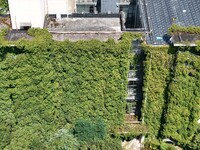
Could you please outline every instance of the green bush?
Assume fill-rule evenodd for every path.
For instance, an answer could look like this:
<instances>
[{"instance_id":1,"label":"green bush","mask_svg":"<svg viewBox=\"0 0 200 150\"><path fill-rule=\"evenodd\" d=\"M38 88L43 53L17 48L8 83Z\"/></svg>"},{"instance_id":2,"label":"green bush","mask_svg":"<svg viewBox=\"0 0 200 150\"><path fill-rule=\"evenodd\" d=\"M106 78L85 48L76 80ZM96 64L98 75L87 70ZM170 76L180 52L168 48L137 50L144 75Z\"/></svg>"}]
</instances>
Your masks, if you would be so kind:
<instances>
[{"instance_id":1,"label":"green bush","mask_svg":"<svg viewBox=\"0 0 200 150\"><path fill-rule=\"evenodd\" d=\"M8 0L0 0L0 5L1 11L0 9L0 14L6 14L8 12L9 8L8 4Z\"/></svg>"},{"instance_id":2,"label":"green bush","mask_svg":"<svg viewBox=\"0 0 200 150\"><path fill-rule=\"evenodd\" d=\"M78 150L79 148L79 143L78 141L74 136L68 129L61 129L51 137L48 142L48 146L47 149L53 150L57 149L55 150Z\"/></svg>"},{"instance_id":3,"label":"green bush","mask_svg":"<svg viewBox=\"0 0 200 150\"><path fill-rule=\"evenodd\" d=\"M176 149L174 145L165 143L161 141L155 140L151 140L146 142L145 142L143 150L176 150Z\"/></svg>"},{"instance_id":4,"label":"green bush","mask_svg":"<svg viewBox=\"0 0 200 150\"><path fill-rule=\"evenodd\" d=\"M197 120L199 119L200 109L199 93L200 89L199 81L200 77L200 62L199 55L195 52L193 48L185 47L175 49L174 47L172 52L171 47L159 47L143 46L146 54L146 60L144 64L145 68L144 93L143 117L145 122L148 127L151 138L170 138L174 140L179 145L182 147L185 147L185 145L191 145L192 141L196 141L193 139L198 139L196 135L197 133ZM198 145L194 144L194 147L198 147Z\"/></svg>"},{"instance_id":5,"label":"green bush","mask_svg":"<svg viewBox=\"0 0 200 150\"><path fill-rule=\"evenodd\" d=\"M162 117L164 112L167 99L167 93L166 88L169 82L170 78L170 72L172 60L172 55L168 53L169 48L168 46L162 47L155 47L151 46L143 45L143 47L146 57L146 59L144 63L144 71L145 75L144 80L144 88L143 86L144 94L143 107L142 109L144 122L146 123L149 130L150 135L154 137L159 137L159 131L162 127L163 117Z\"/></svg>"},{"instance_id":6,"label":"green bush","mask_svg":"<svg viewBox=\"0 0 200 150\"><path fill-rule=\"evenodd\" d=\"M15 42L5 42L5 44L0 44L0 104L1 107L0 112L0 149L6 148L11 149L16 145L15 149L29 149L35 145L40 145L41 149L45 149L48 139L68 123L73 124L80 118L88 118L93 119L98 117L102 118L109 129L122 125L124 120L125 108L126 87L127 83L127 75L131 58L130 49L132 40L123 36L121 40L117 43L112 40L102 42L97 40L73 42L67 41L53 41L50 34L46 30L32 29L28 32L33 38L32 40L22 39ZM101 139L105 134L94 135ZM99 124L99 130L103 130ZM131 34L126 35L131 37Z\"/></svg>"},{"instance_id":7,"label":"green bush","mask_svg":"<svg viewBox=\"0 0 200 150\"><path fill-rule=\"evenodd\" d=\"M191 141L195 134L197 130L197 120L199 119L200 107L200 100L199 102L200 94L199 95L200 87L200 81L199 83L200 77L200 56L195 55L189 52L179 52L177 56L176 67L174 71L174 76L173 80L170 85L169 90L169 101L166 115L166 122L164 126L164 129L163 134L165 137L169 137L176 140L177 141L182 144L186 144Z\"/></svg>"},{"instance_id":8,"label":"green bush","mask_svg":"<svg viewBox=\"0 0 200 150\"><path fill-rule=\"evenodd\" d=\"M96 150L122 150L122 148L121 141L119 139L107 138L106 139L97 141L93 141L89 143L87 143L81 142L81 146L80 147L81 150L89 150L87 149Z\"/></svg>"},{"instance_id":9,"label":"green bush","mask_svg":"<svg viewBox=\"0 0 200 150\"><path fill-rule=\"evenodd\" d=\"M188 33L195 34L200 34L200 27L198 26L193 26L183 27L176 24L173 24L168 30L169 34L180 32Z\"/></svg>"},{"instance_id":10,"label":"green bush","mask_svg":"<svg viewBox=\"0 0 200 150\"><path fill-rule=\"evenodd\" d=\"M77 140L89 142L92 141L104 140L105 139L107 135L106 130L106 126L102 119L99 119L94 121L88 120L78 120L75 124L73 131L75 136L79 139Z\"/></svg>"},{"instance_id":11,"label":"green bush","mask_svg":"<svg viewBox=\"0 0 200 150\"><path fill-rule=\"evenodd\" d=\"M119 139L114 138L110 138L106 131L106 126L102 119L94 119L93 121L88 119L83 119L77 121L74 126L73 131L74 134L80 142L80 149L86 150L90 149L95 150L105 150L103 149L110 150L120 150L122 149L121 142Z\"/></svg>"},{"instance_id":12,"label":"green bush","mask_svg":"<svg viewBox=\"0 0 200 150\"><path fill-rule=\"evenodd\" d=\"M197 130L193 138L190 143L189 143L183 148L186 150L199 150L200 148L200 125L199 125Z\"/></svg>"}]
</instances>

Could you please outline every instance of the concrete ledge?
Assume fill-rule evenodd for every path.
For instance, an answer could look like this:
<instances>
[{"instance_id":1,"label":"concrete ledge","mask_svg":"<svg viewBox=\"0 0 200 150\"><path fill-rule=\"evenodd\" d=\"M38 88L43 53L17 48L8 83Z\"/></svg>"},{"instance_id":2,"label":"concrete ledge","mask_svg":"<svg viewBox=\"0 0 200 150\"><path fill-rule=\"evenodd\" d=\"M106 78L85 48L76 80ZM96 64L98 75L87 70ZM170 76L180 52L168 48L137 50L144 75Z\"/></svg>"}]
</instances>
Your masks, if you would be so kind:
<instances>
[{"instance_id":1,"label":"concrete ledge","mask_svg":"<svg viewBox=\"0 0 200 150\"><path fill-rule=\"evenodd\" d=\"M120 31L49 31L50 33L55 34L122 34L122 32Z\"/></svg>"}]
</instances>

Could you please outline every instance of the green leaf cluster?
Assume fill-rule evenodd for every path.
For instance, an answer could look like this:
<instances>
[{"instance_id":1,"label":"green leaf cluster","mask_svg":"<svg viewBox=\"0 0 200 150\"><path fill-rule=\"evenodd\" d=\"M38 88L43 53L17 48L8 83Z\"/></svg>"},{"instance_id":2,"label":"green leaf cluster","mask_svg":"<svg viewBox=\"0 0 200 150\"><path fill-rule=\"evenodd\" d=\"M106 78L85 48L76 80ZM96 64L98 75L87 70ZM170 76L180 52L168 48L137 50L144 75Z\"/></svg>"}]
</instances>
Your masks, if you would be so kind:
<instances>
[{"instance_id":1,"label":"green leaf cluster","mask_svg":"<svg viewBox=\"0 0 200 150\"><path fill-rule=\"evenodd\" d=\"M75 42L65 41L61 42L52 40L50 35L46 30L32 29L28 32L33 36L32 40L22 39L15 42L7 42L0 46L0 137L0 149L47 149L50 143L49 139L54 135L55 143L64 142L55 140L65 137L65 134L61 136L57 136L59 130L64 128L67 123L73 124L79 119L93 119L99 117L104 120L108 129L123 125L125 110L125 101L127 85L127 75L131 58L130 49L132 40L126 37L134 37L130 34L124 35L120 42L116 43L111 39L105 42L96 40ZM94 142L93 145L105 145L105 143ZM104 140L112 146L111 140Z\"/></svg>"},{"instance_id":2,"label":"green leaf cluster","mask_svg":"<svg viewBox=\"0 0 200 150\"><path fill-rule=\"evenodd\" d=\"M165 137L169 137L176 140L177 141L185 144L191 141L195 135L198 127L197 122L200 117L200 92L199 94L200 88L200 56L196 55L194 55L191 53L187 51L188 52L179 52L177 56L176 67L174 71L174 76L173 80L170 85L169 90L169 99L168 106L166 114L166 122L164 126L163 134Z\"/></svg>"},{"instance_id":3,"label":"green leaf cluster","mask_svg":"<svg viewBox=\"0 0 200 150\"><path fill-rule=\"evenodd\" d=\"M151 138L169 138L173 140L182 147L188 147L185 145L188 145L194 149L197 149L198 145L198 137L199 133L197 121L200 117L200 97L199 93L200 89L200 57L192 47L191 48L187 47L177 48L165 46L163 47L158 47L148 46L144 45L143 49L144 49L146 55L146 59L144 63L145 69L144 91L143 110L143 118L149 129L149 133ZM195 143L197 144L190 144Z\"/></svg>"},{"instance_id":4,"label":"green leaf cluster","mask_svg":"<svg viewBox=\"0 0 200 150\"><path fill-rule=\"evenodd\" d=\"M74 136L72 133L70 133L69 129L64 129L66 128L62 129L61 129L50 138L49 141L47 148L47 149L52 150L75 150L79 149L79 142ZM35 148L34 146L33 148Z\"/></svg>"},{"instance_id":5,"label":"green leaf cluster","mask_svg":"<svg viewBox=\"0 0 200 150\"><path fill-rule=\"evenodd\" d=\"M183 27L176 24L172 24L172 25L168 30L168 31L170 34L180 32L187 33L196 34L200 34L200 27L198 26L193 26Z\"/></svg>"},{"instance_id":6,"label":"green leaf cluster","mask_svg":"<svg viewBox=\"0 0 200 150\"><path fill-rule=\"evenodd\" d=\"M143 92L144 90L143 111L143 117L146 124L148 125L151 136L158 137L159 135L159 131L161 127L162 123L162 117L163 111L165 107L166 95L166 88L169 81L171 63L172 59L172 56L168 54L168 50L169 48L168 46L164 47L155 47L151 46L143 45L143 49L145 53L146 57L146 59L144 63L144 72L145 74Z\"/></svg>"},{"instance_id":7,"label":"green leaf cluster","mask_svg":"<svg viewBox=\"0 0 200 150\"><path fill-rule=\"evenodd\" d=\"M94 121L88 120L79 120L76 122L73 131L74 129L74 135L81 141L91 142L92 141L104 140L105 139L107 135L106 130L106 126L103 120L102 119L98 119Z\"/></svg>"},{"instance_id":8,"label":"green leaf cluster","mask_svg":"<svg viewBox=\"0 0 200 150\"><path fill-rule=\"evenodd\" d=\"M92 120L88 119L82 119L77 121L74 126L73 131L73 132L75 136L78 140L80 144L80 149L85 149L85 150L89 149L100 150L108 149L109 150L115 149L116 150L120 150L121 148L121 143L119 139L111 138L107 133L106 129L106 125L104 121L100 118L97 118Z\"/></svg>"},{"instance_id":9,"label":"green leaf cluster","mask_svg":"<svg viewBox=\"0 0 200 150\"><path fill-rule=\"evenodd\" d=\"M8 12L9 9L8 4L8 0L0 0L0 6L1 10L0 8L0 14L4 14Z\"/></svg>"}]
</instances>

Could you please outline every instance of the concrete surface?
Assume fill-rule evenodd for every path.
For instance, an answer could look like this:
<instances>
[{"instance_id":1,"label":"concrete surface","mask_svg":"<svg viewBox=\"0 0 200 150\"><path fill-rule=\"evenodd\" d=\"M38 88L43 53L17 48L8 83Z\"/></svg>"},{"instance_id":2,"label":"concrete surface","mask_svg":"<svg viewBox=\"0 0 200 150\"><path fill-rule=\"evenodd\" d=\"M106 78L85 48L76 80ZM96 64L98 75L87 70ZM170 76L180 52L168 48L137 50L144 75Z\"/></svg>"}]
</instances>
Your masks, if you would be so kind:
<instances>
[{"instance_id":1,"label":"concrete surface","mask_svg":"<svg viewBox=\"0 0 200 150\"><path fill-rule=\"evenodd\" d=\"M47 26L47 27L49 31L64 31L62 32L71 31L112 31L119 32L121 31L120 22L119 18L64 18L66 19L58 20L54 21L53 23L51 20Z\"/></svg>"},{"instance_id":2,"label":"concrete surface","mask_svg":"<svg viewBox=\"0 0 200 150\"><path fill-rule=\"evenodd\" d=\"M89 40L96 39L101 41L105 41L109 39L110 38L115 39L113 40L118 41L121 37L122 33L120 32L112 33L114 32L64 32L66 33L58 32L51 32L54 40L62 41L67 40L73 41L84 40Z\"/></svg>"}]
</instances>

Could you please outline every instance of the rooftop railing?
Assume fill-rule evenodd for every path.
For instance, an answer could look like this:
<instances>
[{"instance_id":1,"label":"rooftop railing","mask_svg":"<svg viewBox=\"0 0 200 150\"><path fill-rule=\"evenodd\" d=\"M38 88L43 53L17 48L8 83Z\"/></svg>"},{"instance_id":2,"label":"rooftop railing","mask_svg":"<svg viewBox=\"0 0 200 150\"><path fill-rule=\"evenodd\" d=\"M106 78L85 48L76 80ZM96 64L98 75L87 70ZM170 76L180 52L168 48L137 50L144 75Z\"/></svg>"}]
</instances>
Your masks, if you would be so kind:
<instances>
[{"instance_id":1,"label":"rooftop railing","mask_svg":"<svg viewBox=\"0 0 200 150\"><path fill-rule=\"evenodd\" d=\"M77 4L82 3L97 3L97 0L76 0L76 2ZM119 0L118 3L130 3L131 0Z\"/></svg>"},{"instance_id":2,"label":"rooftop railing","mask_svg":"<svg viewBox=\"0 0 200 150\"><path fill-rule=\"evenodd\" d=\"M90 3L96 3L98 1L96 0L76 0L76 2L77 4L82 3L87 3L85 4Z\"/></svg>"}]
</instances>

